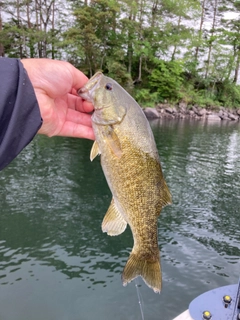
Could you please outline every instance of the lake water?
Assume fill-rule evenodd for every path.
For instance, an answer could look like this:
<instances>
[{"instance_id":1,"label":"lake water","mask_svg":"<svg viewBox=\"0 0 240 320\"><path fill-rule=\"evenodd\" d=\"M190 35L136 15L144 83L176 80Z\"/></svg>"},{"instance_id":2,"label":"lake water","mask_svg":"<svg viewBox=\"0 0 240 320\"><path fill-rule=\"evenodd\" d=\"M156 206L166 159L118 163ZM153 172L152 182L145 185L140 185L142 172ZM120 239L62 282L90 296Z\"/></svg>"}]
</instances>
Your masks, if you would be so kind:
<instances>
[{"instance_id":1,"label":"lake water","mask_svg":"<svg viewBox=\"0 0 240 320\"><path fill-rule=\"evenodd\" d=\"M132 247L132 236L129 228L119 237L110 237L101 232L101 222L111 200L111 195L100 167L99 158L90 163L89 156L92 142L78 139L50 138L38 136L0 175L0 320L113 320L142 319L136 289L134 282L123 288L121 282L121 273ZM138 281L145 320L170 320L186 309L193 298L206 291L220 286L237 283L240 273L240 124L229 122L212 123L180 121L151 121L160 156L164 174L172 194L173 204L163 209L159 219L159 244L163 274L163 288L161 294L155 294L142 282Z\"/></svg>"}]
</instances>

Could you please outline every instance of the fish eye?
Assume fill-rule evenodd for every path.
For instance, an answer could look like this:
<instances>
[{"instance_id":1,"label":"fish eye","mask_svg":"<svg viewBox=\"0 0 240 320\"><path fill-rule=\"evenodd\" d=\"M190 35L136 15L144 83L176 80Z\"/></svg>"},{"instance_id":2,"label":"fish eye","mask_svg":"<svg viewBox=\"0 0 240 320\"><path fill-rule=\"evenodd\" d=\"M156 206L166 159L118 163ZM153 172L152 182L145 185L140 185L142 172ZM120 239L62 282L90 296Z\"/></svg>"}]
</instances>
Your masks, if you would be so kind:
<instances>
[{"instance_id":1,"label":"fish eye","mask_svg":"<svg viewBox=\"0 0 240 320\"><path fill-rule=\"evenodd\" d=\"M111 91L113 88L113 87L111 83L107 83L105 86L106 90L107 90Z\"/></svg>"}]
</instances>

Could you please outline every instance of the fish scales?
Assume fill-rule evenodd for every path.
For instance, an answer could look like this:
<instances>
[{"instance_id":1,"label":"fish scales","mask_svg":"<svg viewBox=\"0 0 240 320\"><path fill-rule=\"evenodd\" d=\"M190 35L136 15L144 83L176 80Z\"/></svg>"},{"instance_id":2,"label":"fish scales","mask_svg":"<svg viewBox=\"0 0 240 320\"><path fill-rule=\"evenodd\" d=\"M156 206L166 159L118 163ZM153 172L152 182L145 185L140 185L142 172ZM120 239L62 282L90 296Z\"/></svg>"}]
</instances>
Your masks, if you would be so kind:
<instances>
[{"instance_id":1,"label":"fish scales","mask_svg":"<svg viewBox=\"0 0 240 320\"><path fill-rule=\"evenodd\" d=\"M135 227L137 231L134 240L137 245L138 241L138 237L145 240L142 244L147 245L148 240L150 243L150 247L158 248L156 236L154 237L154 241L152 241L151 235L156 235L151 231L152 223L142 223L142 221L152 222L153 219L155 225L161 208L161 206L158 200L160 191L158 185L159 176L155 173L158 169L160 176L159 164L146 154L141 155L138 150L134 151L131 145L126 145L122 145L123 154L121 158L116 160L106 152L104 158L101 154L102 159L101 161L104 172L107 171L107 166L113 166L113 170L111 174L105 173L106 177L111 190L116 190L117 186L121 184L121 189L114 193L114 198L122 208L122 211L128 213L128 215L124 217L134 231ZM149 215L149 209L153 206L156 214ZM154 186L154 188L149 188L149 183ZM152 170L153 165L156 170Z\"/></svg>"},{"instance_id":2,"label":"fish scales","mask_svg":"<svg viewBox=\"0 0 240 320\"><path fill-rule=\"evenodd\" d=\"M91 152L91 160L98 154L101 154L101 165L113 196L113 199L102 223L102 230L110 235L117 235L123 232L128 223L133 234L134 246L122 274L122 279L124 286L138 276L142 277L146 284L156 292L161 292L161 277L160 258L157 233L157 220L163 206L171 203L171 196L163 176L158 153L150 126L141 109L133 98L118 84L113 80L97 72L79 92L82 97L92 102L95 110L92 119L96 139ZM107 90L107 86L111 86L111 90Z\"/></svg>"}]
</instances>

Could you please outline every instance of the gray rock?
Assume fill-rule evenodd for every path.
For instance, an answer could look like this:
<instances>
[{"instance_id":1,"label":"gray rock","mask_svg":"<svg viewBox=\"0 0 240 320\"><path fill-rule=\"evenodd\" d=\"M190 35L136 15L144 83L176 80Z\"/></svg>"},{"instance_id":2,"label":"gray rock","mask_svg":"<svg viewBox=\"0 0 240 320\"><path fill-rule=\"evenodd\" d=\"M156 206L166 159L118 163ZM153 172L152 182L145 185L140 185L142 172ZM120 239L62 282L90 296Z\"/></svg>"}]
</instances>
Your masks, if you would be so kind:
<instances>
[{"instance_id":1,"label":"gray rock","mask_svg":"<svg viewBox=\"0 0 240 320\"><path fill-rule=\"evenodd\" d=\"M148 107L144 109L143 110L147 118L152 118L150 119L155 118L160 118L160 114L158 112L155 108L150 108Z\"/></svg>"},{"instance_id":2,"label":"gray rock","mask_svg":"<svg viewBox=\"0 0 240 320\"><path fill-rule=\"evenodd\" d=\"M225 114L224 113L223 110L220 110L218 114L220 118L221 117Z\"/></svg>"},{"instance_id":3,"label":"gray rock","mask_svg":"<svg viewBox=\"0 0 240 320\"><path fill-rule=\"evenodd\" d=\"M234 121L238 120L238 116L235 115L231 113L228 113L228 118Z\"/></svg>"},{"instance_id":4,"label":"gray rock","mask_svg":"<svg viewBox=\"0 0 240 320\"><path fill-rule=\"evenodd\" d=\"M165 107L165 105L160 103L158 105L157 103L156 110L158 111L163 110Z\"/></svg>"},{"instance_id":5,"label":"gray rock","mask_svg":"<svg viewBox=\"0 0 240 320\"><path fill-rule=\"evenodd\" d=\"M206 110L207 109L203 108L201 109L200 109L196 112L198 116L202 116L201 117L206 115Z\"/></svg>"},{"instance_id":6,"label":"gray rock","mask_svg":"<svg viewBox=\"0 0 240 320\"><path fill-rule=\"evenodd\" d=\"M179 108L181 112L185 112L187 108L187 104L184 102L180 102L179 104Z\"/></svg>"},{"instance_id":7,"label":"gray rock","mask_svg":"<svg viewBox=\"0 0 240 320\"><path fill-rule=\"evenodd\" d=\"M181 119L185 119L186 118L185 114L180 114L179 117Z\"/></svg>"},{"instance_id":8,"label":"gray rock","mask_svg":"<svg viewBox=\"0 0 240 320\"><path fill-rule=\"evenodd\" d=\"M144 111L147 117L152 119L157 118L167 118L171 119L175 118L184 119L182 118L204 119L211 121L229 120L236 121L240 121L240 109L232 109L224 107L214 106L211 108L202 108L197 105L191 106L193 105L188 105L184 102L180 102L177 106L173 106L167 102L165 103L160 103L154 108L150 108L148 107L144 109Z\"/></svg>"},{"instance_id":9,"label":"gray rock","mask_svg":"<svg viewBox=\"0 0 240 320\"><path fill-rule=\"evenodd\" d=\"M170 114L172 114L174 112L173 108L169 107L165 108L165 111Z\"/></svg>"},{"instance_id":10,"label":"gray rock","mask_svg":"<svg viewBox=\"0 0 240 320\"><path fill-rule=\"evenodd\" d=\"M217 114L212 114L208 115L206 119L209 121L221 121L221 119L219 115Z\"/></svg>"},{"instance_id":11,"label":"gray rock","mask_svg":"<svg viewBox=\"0 0 240 320\"><path fill-rule=\"evenodd\" d=\"M198 112L198 107L197 106L193 106L192 109L194 112L195 113L197 114Z\"/></svg>"},{"instance_id":12,"label":"gray rock","mask_svg":"<svg viewBox=\"0 0 240 320\"><path fill-rule=\"evenodd\" d=\"M223 115L220 115L221 120L230 120L230 118L228 117L229 116L224 113Z\"/></svg>"},{"instance_id":13,"label":"gray rock","mask_svg":"<svg viewBox=\"0 0 240 320\"><path fill-rule=\"evenodd\" d=\"M222 113L220 115L221 118L228 118L228 112L224 111L222 111Z\"/></svg>"},{"instance_id":14,"label":"gray rock","mask_svg":"<svg viewBox=\"0 0 240 320\"><path fill-rule=\"evenodd\" d=\"M176 108L177 107L173 107L172 109L172 113L177 113L178 112Z\"/></svg>"}]
</instances>

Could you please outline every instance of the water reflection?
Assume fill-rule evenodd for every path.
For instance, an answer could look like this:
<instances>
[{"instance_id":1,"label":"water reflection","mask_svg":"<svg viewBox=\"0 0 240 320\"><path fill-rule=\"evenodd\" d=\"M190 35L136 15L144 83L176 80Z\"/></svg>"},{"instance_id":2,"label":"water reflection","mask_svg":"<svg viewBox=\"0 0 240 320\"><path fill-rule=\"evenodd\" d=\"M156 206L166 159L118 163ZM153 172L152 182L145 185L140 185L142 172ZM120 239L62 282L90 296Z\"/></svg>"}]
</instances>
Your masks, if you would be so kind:
<instances>
[{"instance_id":1,"label":"water reflection","mask_svg":"<svg viewBox=\"0 0 240 320\"><path fill-rule=\"evenodd\" d=\"M117 237L109 237L101 233L101 222L112 198L100 167L99 158L92 163L88 160L92 142L70 139L37 137L11 165L0 174L0 199L1 203L0 228L0 320L43 319L92 319L104 319L112 317L119 319L140 319L140 312L134 285L122 288L120 276L132 246L132 237L129 229L123 234ZM163 291L160 296L154 294L143 284L140 289L143 297L145 315L147 319L170 319L188 307L188 303L196 296L204 291L219 286L237 282L239 274L240 238L239 212L240 202L239 188L240 160L240 135L239 124L227 123L209 124L198 122L176 121L165 122L153 121L151 123L157 143L165 176L173 196L173 205L164 208L159 220L159 242L163 273ZM13 312L12 303L16 306Z\"/></svg>"}]
</instances>

